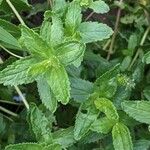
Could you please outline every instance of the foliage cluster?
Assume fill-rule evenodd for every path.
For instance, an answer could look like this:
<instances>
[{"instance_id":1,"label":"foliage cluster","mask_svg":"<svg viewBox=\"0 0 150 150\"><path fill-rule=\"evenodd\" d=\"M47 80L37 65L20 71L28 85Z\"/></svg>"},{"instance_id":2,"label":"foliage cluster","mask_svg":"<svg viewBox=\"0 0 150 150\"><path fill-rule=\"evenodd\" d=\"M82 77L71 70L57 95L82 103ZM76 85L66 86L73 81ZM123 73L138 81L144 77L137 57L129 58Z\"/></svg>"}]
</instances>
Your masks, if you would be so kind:
<instances>
[{"instance_id":1,"label":"foliage cluster","mask_svg":"<svg viewBox=\"0 0 150 150\"><path fill-rule=\"evenodd\" d=\"M9 150L63 150L61 149L73 150L148 150L150 147L150 68L149 66L150 62L150 4L149 0L106 1L104 0L75 0L71 1L61 0L48 0L43 3L29 4L27 0L0 0L0 67L0 149ZM43 14L43 21L38 25L33 22L35 16L41 16L38 14Z\"/></svg>"}]
</instances>

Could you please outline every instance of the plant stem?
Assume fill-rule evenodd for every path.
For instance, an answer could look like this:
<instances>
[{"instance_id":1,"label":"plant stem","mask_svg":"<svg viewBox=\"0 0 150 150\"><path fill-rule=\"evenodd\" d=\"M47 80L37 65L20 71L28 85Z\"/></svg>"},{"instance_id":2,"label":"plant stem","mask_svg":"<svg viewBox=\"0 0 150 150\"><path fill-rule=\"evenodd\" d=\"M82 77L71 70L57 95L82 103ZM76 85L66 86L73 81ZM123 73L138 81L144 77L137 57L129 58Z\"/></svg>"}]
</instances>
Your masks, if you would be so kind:
<instances>
[{"instance_id":1,"label":"plant stem","mask_svg":"<svg viewBox=\"0 0 150 150\"><path fill-rule=\"evenodd\" d=\"M51 0L47 0L47 2L50 7L51 9L53 5L53 1Z\"/></svg>"},{"instance_id":2,"label":"plant stem","mask_svg":"<svg viewBox=\"0 0 150 150\"><path fill-rule=\"evenodd\" d=\"M22 25L26 25L25 24L23 20L16 9L10 1L11 0L6 0L6 1L16 16Z\"/></svg>"},{"instance_id":3,"label":"plant stem","mask_svg":"<svg viewBox=\"0 0 150 150\"><path fill-rule=\"evenodd\" d=\"M116 37L116 36L118 32L118 28L121 14L121 8L119 8L117 14L117 16L115 26L114 33L112 37L109 50L107 56L107 60L109 60L112 53L113 53L113 49ZM124 0L120 0L120 3L124 2L122 1Z\"/></svg>"},{"instance_id":4,"label":"plant stem","mask_svg":"<svg viewBox=\"0 0 150 150\"><path fill-rule=\"evenodd\" d=\"M11 52L6 48L0 44L0 47L11 55L17 58L24 58Z\"/></svg>"},{"instance_id":5,"label":"plant stem","mask_svg":"<svg viewBox=\"0 0 150 150\"><path fill-rule=\"evenodd\" d=\"M0 100L0 103L4 103L14 105L18 105L16 106L21 105L23 105L21 103L17 103L6 100Z\"/></svg>"},{"instance_id":6,"label":"plant stem","mask_svg":"<svg viewBox=\"0 0 150 150\"><path fill-rule=\"evenodd\" d=\"M140 53L141 49L142 48L138 48L138 49L129 67L128 70L130 70L134 64ZM141 40L140 45L141 46L143 46L144 43L150 30L150 26L148 27L147 28Z\"/></svg>"},{"instance_id":7,"label":"plant stem","mask_svg":"<svg viewBox=\"0 0 150 150\"><path fill-rule=\"evenodd\" d=\"M86 21L91 17L93 17L91 16L95 13L93 12L92 12L86 17L85 21Z\"/></svg>"},{"instance_id":8,"label":"plant stem","mask_svg":"<svg viewBox=\"0 0 150 150\"><path fill-rule=\"evenodd\" d=\"M17 92L21 98L23 102L27 109L28 111L29 109L29 105L27 101L23 95L21 91L18 87L19 86L14 86Z\"/></svg>"},{"instance_id":9,"label":"plant stem","mask_svg":"<svg viewBox=\"0 0 150 150\"><path fill-rule=\"evenodd\" d=\"M8 110L5 108L1 106L0 105L0 110L6 113L15 117L18 117L18 114L15 113L9 110Z\"/></svg>"}]
</instances>

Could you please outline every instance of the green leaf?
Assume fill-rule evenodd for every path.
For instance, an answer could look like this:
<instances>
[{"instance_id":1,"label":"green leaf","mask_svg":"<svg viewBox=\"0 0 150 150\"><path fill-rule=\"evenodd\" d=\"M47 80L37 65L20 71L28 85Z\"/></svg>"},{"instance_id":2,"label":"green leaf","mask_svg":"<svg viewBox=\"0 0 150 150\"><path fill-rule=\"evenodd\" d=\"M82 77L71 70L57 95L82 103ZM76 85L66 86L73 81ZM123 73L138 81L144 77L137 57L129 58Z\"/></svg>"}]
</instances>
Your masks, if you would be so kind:
<instances>
[{"instance_id":1,"label":"green leaf","mask_svg":"<svg viewBox=\"0 0 150 150\"><path fill-rule=\"evenodd\" d=\"M65 25L67 30L70 35L73 35L76 30L80 24L82 20L81 8L79 4L80 3L75 2L71 2L69 5L65 20Z\"/></svg>"},{"instance_id":2,"label":"green leaf","mask_svg":"<svg viewBox=\"0 0 150 150\"><path fill-rule=\"evenodd\" d=\"M150 101L150 86L146 86L143 92L143 93L146 98L146 99Z\"/></svg>"},{"instance_id":3,"label":"green leaf","mask_svg":"<svg viewBox=\"0 0 150 150\"><path fill-rule=\"evenodd\" d=\"M41 36L43 40L45 40L48 44L50 47L50 42L51 38L50 40L51 36L51 33L50 35L51 31L51 26L52 26L50 21L48 20L44 20L40 29L40 36Z\"/></svg>"},{"instance_id":4,"label":"green leaf","mask_svg":"<svg viewBox=\"0 0 150 150\"><path fill-rule=\"evenodd\" d=\"M0 72L0 83L3 83L5 85L14 85L25 84L30 83L34 81L34 77L28 74L28 71L31 65L35 64L37 61L36 59L28 57L18 60L10 65L6 68Z\"/></svg>"},{"instance_id":5,"label":"green leaf","mask_svg":"<svg viewBox=\"0 0 150 150\"><path fill-rule=\"evenodd\" d=\"M79 27L79 29L83 44L84 43L89 43L99 41L101 41L110 37L113 33L112 29L105 24L96 22L83 22Z\"/></svg>"},{"instance_id":6,"label":"green leaf","mask_svg":"<svg viewBox=\"0 0 150 150\"><path fill-rule=\"evenodd\" d=\"M52 67L51 69L47 71L46 75L46 79L51 88L51 89L54 94L56 98L59 102L62 102L62 104L67 104L69 102L70 94L70 84L67 73L64 67L60 65L61 66L56 67Z\"/></svg>"},{"instance_id":7,"label":"green leaf","mask_svg":"<svg viewBox=\"0 0 150 150\"><path fill-rule=\"evenodd\" d=\"M0 6L1 4L3 0L0 0Z\"/></svg>"},{"instance_id":8,"label":"green leaf","mask_svg":"<svg viewBox=\"0 0 150 150\"><path fill-rule=\"evenodd\" d=\"M39 74L42 74L46 72L47 68L51 67L50 61L49 60L46 60L39 62L31 66L28 72L29 75L35 75L35 76Z\"/></svg>"},{"instance_id":9,"label":"green leaf","mask_svg":"<svg viewBox=\"0 0 150 150\"><path fill-rule=\"evenodd\" d=\"M21 33L19 28L15 25L3 19L0 19L0 26L5 30L10 33L13 37L18 38L21 36Z\"/></svg>"},{"instance_id":10,"label":"green leaf","mask_svg":"<svg viewBox=\"0 0 150 150\"><path fill-rule=\"evenodd\" d=\"M51 34L50 42L52 46L56 46L61 43L62 43L64 34L63 23L60 18L56 17L58 16L53 15L52 18Z\"/></svg>"},{"instance_id":11,"label":"green leaf","mask_svg":"<svg viewBox=\"0 0 150 150\"><path fill-rule=\"evenodd\" d=\"M114 66L112 69L111 69L98 78L94 84L95 91L98 93L100 97L112 98L115 93L117 89L117 76L119 73L119 65Z\"/></svg>"},{"instance_id":12,"label":"green leaf","mask_svg":"<svg viewBox=\"0 0 150 150\"><path fill-rule=\"evenodd\" d=\"M74 1L79 3L81 7L82 6L88 6L92 0L74 0Z\"/></svg>"},{"instance_id":13,"label":"green leaf","mask_svg":"<svg viewBox=\"0 0 150 150\"><path fill-rule=\"evenodd\" d=\"M52 11L57 14L61 14L61 16L62 16L66 9L67 4L65 0L55 0L53 3Z\"/></svg>"},{"instance_id":14,"label":"green leaf","mask_svg":"<svg viewBox=\"0 0 150 150\"><path fill-rule=\"evenodd\" d=\"M22 48L21 47L18 42L17 39L14 38L11 34L1 27L0 28L0 41L5 43L8 44L9 44L17 48L18 49Z\"/></svg>"},{"instance_id":15,"label":"green leaf","mask_svg":"<svg viewBox=\"0 0 150 150\"><path fill-rule=\"evenodd\" d=\"M122 108L129 116L134 118L136 120L140 122L150 124L150 102L148 101L124 101L122 104Z\"/></svg>"},{"instance_id":16,"label":"green leaf","mask_svg":"<svg viewBox=\"0 0 150 150\"><path fill-rule=\"evenodd\" d=\"M110 10L108 5L102 0L98 0L98 1L91 2L89 6L89 8L93 9L94 12L104 14L102 13L106 13Z\"/></svg>"},{"instance_id":17,"label":"green leaf","mask_svg":"<svg viewBox=\"0 0 150 150\"><path fill-rule=\"evenodd\" d=\"M0 113L0 136L2 134L6 127L6 123L5 123L2 115Z\"/></svg>"},{"instance_id":18,"label":"green leaf","mask_svg":"<svg viewBox=\"0 0 150 150\"><path fill-rule=\"evenodd\" d=\"M50 145L49 145L43 148L43 150L62 150L61 146L58 144L52 144Z\"/></svg>"},{"instance_id":19,"label":"green leaf","mask_svg":"<svg viewBox=\"0 0 150 150\"><path fill-rule=\"evenodd\" d=\"M71 86L71 97L75 99L74 100L81 103L87 100L93 92L93 84L91 82L77 78L70 78Z\"/></svg>"},{"instance_id":20,"label":"green leaf","mask_svg":"<svg viewBox=\"0 0 150 150\"><path fill-rule=\"evenodd\" d=\"M136 141L134 144L134 150L149 150L150 146L150 141L148 140L143 139Z\"/></svg>"},{"instance_id":21,"label":"green leaf","mask_svg":"<svg viewBox=\"0 0 150 150\"><path fill-rule=\"evenodd\" d=\"M76 140L80 140L81 138L87 134L91 127L91 126L96 119L97 119L98 113L97 111L91 111L89 107L89 111L88 109L86 113L83 113L80 109L82 108L80 108L77 114L75 124L74 133L74 137Z\"/></svg>"},{"instance_id":22,"label":"green leaf","mask_svg":"<svg viewBox=\"0 0 150 150\"><path fill-rule=\"evenodd\" d=\"M93 131L100 133L106 134L109 133L116 122L114 122L114 121L107 118L108 117L105 117L95 120L90 129Z\"/></svg>"},{"instance_id":23,"label":"green leaf","mask_svg":"<svg viewBox=\"0 0 150 150\"><path fill-rule=\"evenodd\" d=\"M25 46L31 54L35 54L39 57L49 58L53 56L53 52L51 48L52 47L49 47L47 43L44 41L43 40L40 36L31 29L27 28L29 27L21 26L21 32L22 34L21 41Z\"/></svg>"},{"instance_id":24,"label":"green leaf","mask_svg":"<svg viewBox=\"0 0 150 150\"><path fill-rule=\"evenodd\" d=\"M55 142L59 144L64 148L66 148L72 145L76 142L74 138L74 136L73 132L74 134L73 129L75 128L72 127L70 127L66 129L61 129L53 133L53 135L52 135Z\"/></svg>"},{"instance_id":25,"label":"green leaf","mask_svg":"<svg viewBox=\"0 0 150 150\"><path fill-rule=\"evenodd\" d=\"M133 150L133 147L131 138L130 133L128 129L125 125L120 123L116 123L116 125L114 126L112 131L113 143L115 150Z\"/></svg>"},{"instance_id":26,"label":"green leaf","mask_svg":"<svg viewBox=\"0 0 150 150\"><path fill-rule=\"evenodd\" d=\"M130 51L131 55L129 56L132 56L136 47L138 44L138 36L137 38L138 35L134 33L130 35L132 36L129 37L128 46L128 50Z\"/></svg>"},{"instance_id":27,"label":"green leaf","mask_svg":"<svg viewBox=\"0 0 150 150\"><path fill-rule=\"evenodd\" d=\"M58 49L56 51L56 55L62 64L63 63L65 65L73 64L76 60L82 56L83 56L83 54L85 50L85 45L82 44L78 42L68 42L64 43L58 47Z\"/></svg>"},{"instance_id":28,"label":"green leaf","mask_svg":"<svg viewBox=\"0 0 150 150\"><path fill-rule=\"evenodd\" d=\"M19 144L9 145L5 147L5 150L32 150L30 149L35 150L42 150L42 146L40 144L34 143L23 143Z\"/></svg>"},{"instance_id":29,"label":"green leaf","mask_svg":"<svg viewBox=\"0 0 150 150\"><path fill-rule=\"evenodd\" d=\"M61 20L58 16L49 11L46 11L44 15L45 17L44 22L43 22L41 27L40 34L45 41L50 45L48 46L52 46L54 47L62 43L63 42L64 34L63 22ZM53 21L50 21L51 20Z\"/></svg>"},{"instance_id":30,"label":"green leaf","mask_svg":"<svg viewBox=\"0 0 150 150\"><path fill-rule=\"evenodd\" d=\"M39 78L38 78L37 82L38 90L40 97L42 101L42 104L44 104L44 106L52 112L55 112L57 108L57 101L53 94L51 89L45 78L43 76Z\"/></svg>"},{"instance_id":31,"label":"green leaf","mask_svg":"<svg viewBox=\"0 0 150 150\"><path fill-rule=\"evenodd\" d=\"M150 51L148 52L144 55L144 56L142 61L146 63L146 64L150 64Z\"/></svg>"},{"instance_id":32,"label":"green leaf","mask_svg":"<svg viewBox=\"0 0 150 150\"><path fill-rule=\"evenodd\" d=\"M38 107L34 104L33 103L30 107L30 109L28 113L28 117L31 128L35 135L38 142L42 142L51 143L52 139L51 131L50 127L50 123L49 121Z\"/></svg>"},{"instance_id":33,"label":"green leaf","mask_svg":"<svg viewBox=\"0 0 150 150\"><path fill-rule=\"evenodd\" d=\"M119 117L117 111L115 107L111 101L105 98L99 98L94 101L94 102L97 109L98 109L106 115L108 119L116 121L118 121Z\"/></svg>"}]
</instances>

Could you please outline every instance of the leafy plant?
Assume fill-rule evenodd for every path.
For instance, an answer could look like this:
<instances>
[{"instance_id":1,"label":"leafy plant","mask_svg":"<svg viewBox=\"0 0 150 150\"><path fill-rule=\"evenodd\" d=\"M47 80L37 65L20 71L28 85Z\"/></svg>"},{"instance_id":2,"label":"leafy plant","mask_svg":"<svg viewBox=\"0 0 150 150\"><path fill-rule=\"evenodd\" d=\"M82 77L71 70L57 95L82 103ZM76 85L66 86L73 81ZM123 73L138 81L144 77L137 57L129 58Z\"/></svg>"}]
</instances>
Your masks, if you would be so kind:
<instances>
[{"instance_id":1,"label":"leafy plant","mask_svg":"<svg viewBox=\"0 0 150 150\"><path fill-rule=\"evenodd\" d=\"M2 53L0 61L1 65L0 72L0 143L1 149L10 150L28 150L32 149L39 150L59 150L63 149L74 150L81 149L129 150L148 150L150 146L150 136L148 127L150 123L150 102L150 75L149 64L150 60L149 45L150 38L149 35L150 30L149 13L150 6L148 1L138 1L134 2L129 0L125 2L121 0L117 2L106 2L103 0L75 0L71 1L59 0L50 1L39 4L31 5L25 0L18 1L0 0L0 50ZM40 25L37 25L32 22L34 16L39 16L39 12L43 12L43 18ZM110 12L111 8L114 12L117 12L117 16ZM98 18L92 18L92 16L98 16Z\"/></svg>"}]
</instances>

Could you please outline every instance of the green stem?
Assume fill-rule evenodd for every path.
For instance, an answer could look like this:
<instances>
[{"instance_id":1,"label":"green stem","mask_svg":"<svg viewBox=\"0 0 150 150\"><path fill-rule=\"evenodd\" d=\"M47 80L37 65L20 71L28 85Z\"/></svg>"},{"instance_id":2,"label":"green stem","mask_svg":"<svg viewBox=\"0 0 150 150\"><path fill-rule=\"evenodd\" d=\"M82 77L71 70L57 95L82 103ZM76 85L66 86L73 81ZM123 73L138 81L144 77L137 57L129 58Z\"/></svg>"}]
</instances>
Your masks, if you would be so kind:
<instances>
[{"instance_id":1,"label":"green stem","mask_svg":"<svg viewBox=\"0 0 150 150\"><path fill-rule=\"evenodd\" d=\"M6 1L16 16L22 25L26 25L25 24L23 20L16 9L10 1L11 0L6 0Z\"/></svg>"},{"instance_id":2,"label":"green stem","mask_svg":"<svg viewBox=\"0 0 150 150\"><path fill-rule=\"evenodd\" d=\"M85 21L88 21L90 18L91 17L93 16L94 12L92 12L86 17Z\"/></svg>"},{"instance_id":3,"label":"green stem","mask_svg":"<svg viewBox=\"0 0 150 150\"><path fill-rule=\"evenodd\" d=\"M11 55L15 57L21 59L19 58L24 58L11 52L6 48L0 44L0 47Z\"/></svg>"},{"instance_id":4,"label":"green stem","mask_svg":"<svg viewBox=\"0 0 150 150\"><path fill-rule=\"evenodd\" d=\"M140 53L141 49L142 48L138 48L138 49L129 67L128 66L128 70L130 70L134 64ZM141 40L140 45L141 46L143 46L148 34L150 30L150 25L146 30Z\"/></svg>"},{"instance_id":5,"label":"green stem","mask_svg":"<svg viewBox=\"0 0 150 150\"><path fill-rule=\"evenodd\" d=\"M23 105L21 103L17 103L6 100L0 100L0 103L4 103L14 105Z\"/></svg>"},{"instance_id":6,"label":"green stem","mask_svg":"<svg viewBox=\"0 0 150 150\"><path fill-rule=\"evenodd\" d=\"M9 110L8 110L5 108L1 106L0 105L0 110L6 113L15 117L18 117L18 114L15 113Z\"/></svg>"},{"instance_id":7,"label":"green stem","mask_svg":"<svg viewBox=\"0 0 150 150\"><path fill-rule=\"evenodd\" d=\"M28 111L29 109L29 105L27 101L23 95L21 91L18 87L19 86L14 86L17 92L21 98L23 102L27 109Z\"/></svg>"}]
</instances>

